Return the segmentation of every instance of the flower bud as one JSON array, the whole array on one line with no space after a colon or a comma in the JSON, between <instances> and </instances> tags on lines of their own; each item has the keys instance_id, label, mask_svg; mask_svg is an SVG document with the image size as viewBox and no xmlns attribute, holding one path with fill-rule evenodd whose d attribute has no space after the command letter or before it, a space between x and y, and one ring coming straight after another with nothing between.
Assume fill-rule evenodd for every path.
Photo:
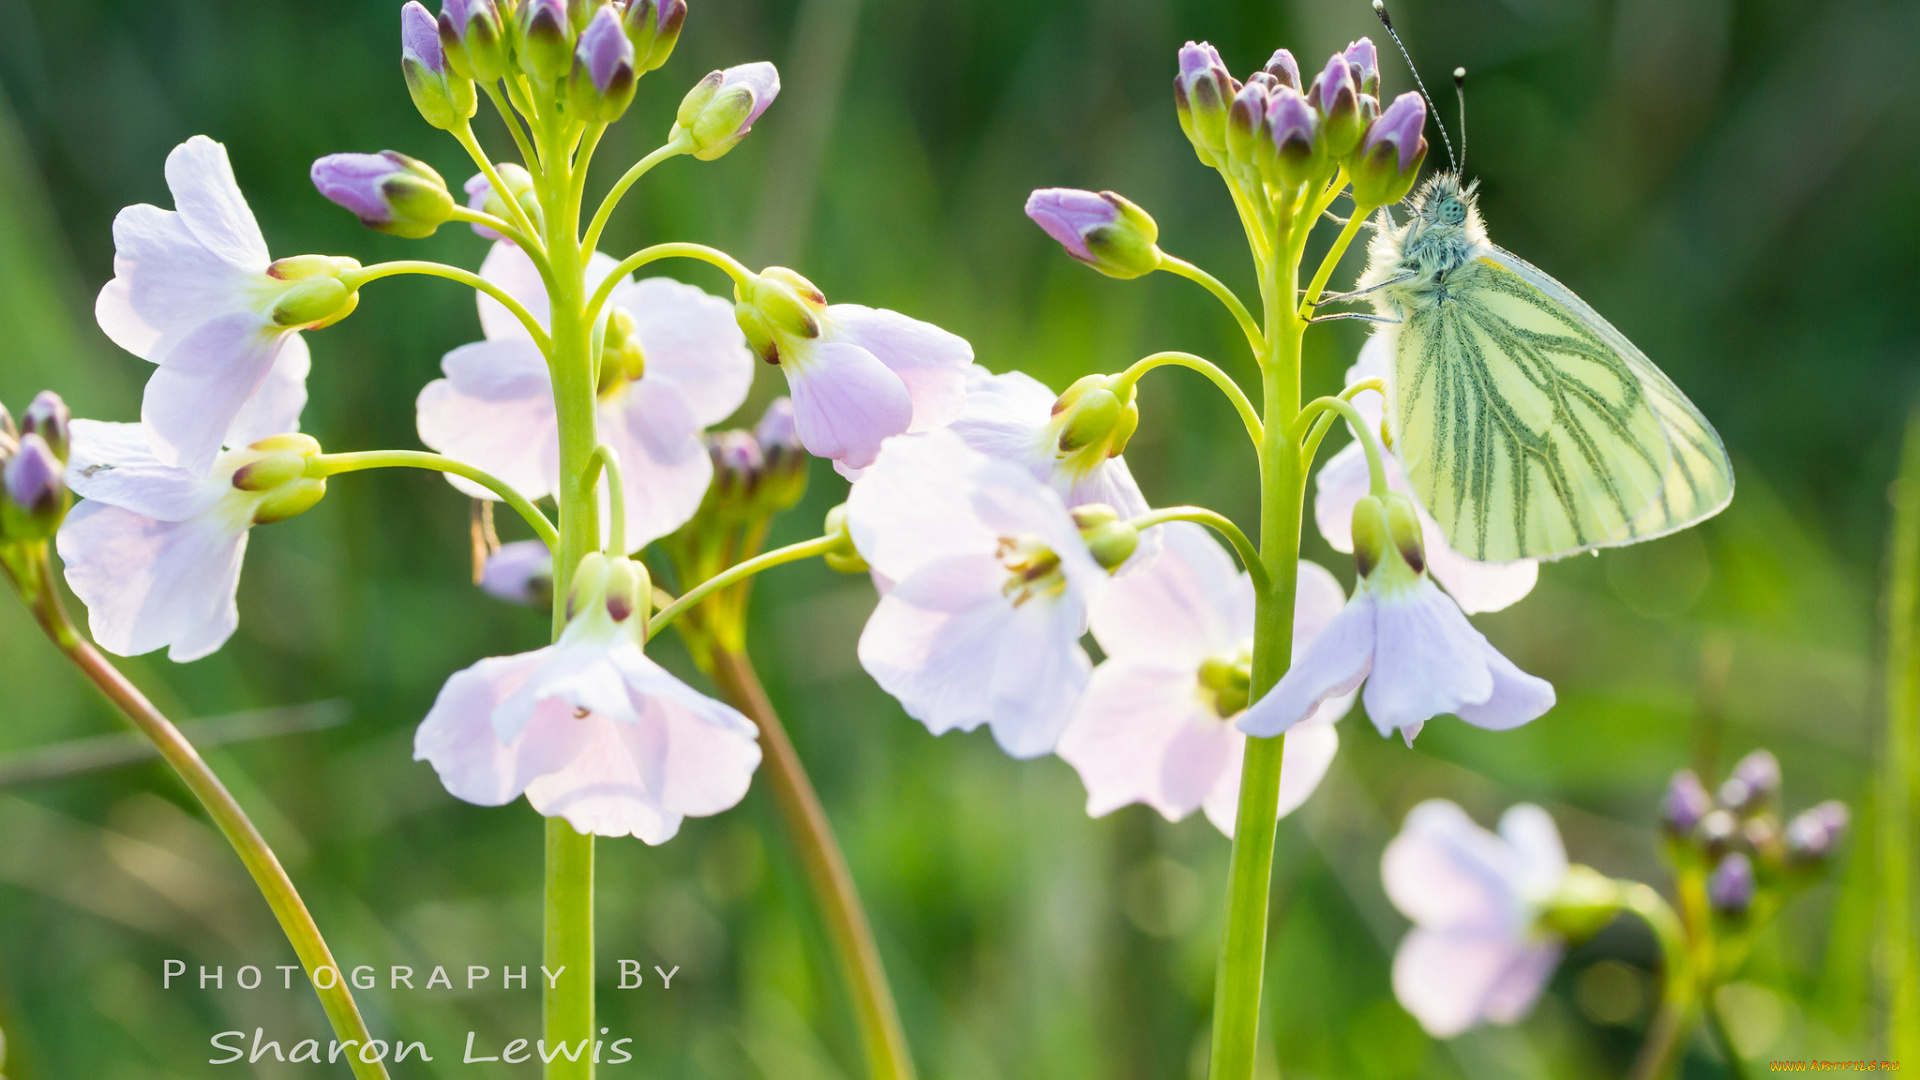
<instances>
[{"instance_id":1,"label":"flower bud","mask_svg":"<svg viewBox=\"0 0 1920 1080\"><path fill-rule=\"evenodd\" d=\"M1083 472L1097 464L1122 453L1138 425L1137 387L1125 386L1126 397L1124 402L1113 388L1119 383L1119 376L1090 375L1074 382L1056 401L1052 409L1053 422L1058 433L1055 438L1056 451L1061 458L1078 458Z\"/></svg>"},{"instance_id":2,"label":"flower bud","mask_svg":"<svg viewBox=\"0 0 1920 1080\"><path fill-rule=\"evenodd\" d=\"M1236 94L1229 107L1225 135L1227 160L1243 174L1256 169L1261 156L1260 147L1262 130L1272 90L1279 88L1275 78L1259 71Z\"/></svg>"},{"instance_id":3,"label":"flower bud","mask_svg":"<svg viewBox=\"0 0 1920 1080\"><path fill-rule=\"evenodd\" d=\"M1065 248L1069 255L1111 277L1126 279L1138 277L1158 269L1162 255L1156 245L1158 225L1143 209L1115 193L1056 188L1034 190L1024 207L1027 215Z\"/></svg>"},{"instance_id":4,"label":"flower bud","mask_svg":"<svg viewBox=\"0 0 1920 1080\"><path fill-rule=\"evenodd\" d=\"M1700 822L1698 836L1707 853L1717 859L1731 850L1740 836L1740 821L1731 813L1723 809L1716 809L1707 814Z\"/></svg>"},{"instance_id":5,"label":"flower bud","mask_svg":"<svg viewBox=\"0 0 1920 1080\"><path fill-rule=\"evenodd\" d=\"M1220 164L1226 149L1225 129L1229 104L1240 88L1231 76L1217 50L1209 44L1188 41L1179 51L1179 71L1174 84L1176 106L1180 124L1202 162L1211 165Z\"/></svg>"},{"instance_id":6,"label":"flower bud","mask_svg":"<svg viewBox=\"0 0 1920 1080\"><path fill-rule=\"evenodd\" d=\"M824 295L807 279L787 268L771 266L744 284L736 283L736 319L751 346L769 363L780 364L780 344L782 340L818 338L823 331L818 315L827 307Z\"/></svg>"},{"instance_id":7,"label":"flower bud","mask_svg":"<svg viewBox=\"0 0 1920 1080\"><path fill-rule=\"evenodd\" d=\"M1424 531L1415 505L1411 498L1398 492L1390 492L1381 499L1386 512L1389 536L1404 563L1417 574L1423 573L1425 568Z\"/></svg>"},{"instance_id":8,"label":"flower bud","mask_svg":"<svg viewBox=\"0 0 1920 1080\"><path fill-rule=\"evenodd\" d=\"M1429 147L1423 135L1426 113L1425 101L1416 92L1399 95L1367 128L1351 168L1354 200L1360 208L1370 208L1398 202L1410 191Z\"/></svg>"},{"instance_id":9,"label":"flower bud","mask_svg":"<svg viewBox=\"0 0 1920 1080\"><path fill-rule=\"evenodd\" d=\"M1777 758L1766 749L1756 749L1738 761L1720 790L1720 802L1729 809L1743 813L1755 812L1778 796L1781 785L1781 770Z\"/></svg>"},{"instance_id":10,"label":"flower bud","mask_svg":"<svg viewBox=\"0 0 1920 1080\"><path fill-rule=\"evenodd\" d=\"M595 551L583 556L577 566L571 580L567 604L566 617L570 621L602 601L606 594L609 572L609 559L603 553Z\"/></svg>"},{"instance_id":11,"label":"flower bud","mask_svg":"<svg viewBox=\"0 0 1920 1080\"><path fill-rule=\"evenodd\" d=\"M336 278L317 278L299 282L281 294L271 311L272 320L281 327L314 329L335 323L357 307L358 294Z\"/></svg>"},{"instance_id":12,"label":"flower bud","mask_svg":"<svg viewBox=\"0 0 1920 1080\"><path fill-rule=\"evenodd\" d=\"M442 47L450 67L460 76L489 83L506 75L512 68L511 48L507 38L507 29L495 0L444 0L437 24Z\"/></svg>"},{"instance_id":13,"label":"flower bud","mask_svg":"<svg viewBox=\"0 0 1920 1080\"><path fill-rule=\"evenodd\" d=\"M615 623L624 623L637 617L636 625L643 633L651 614L651 579L644 565L624 557L610 557L605 560L606 568L604 605L608 613Z\"/></svg>"},{"instance_id":14,"label":"flower bud","mask_svg":"<svg viewBox=\"0 0 1920 1080\"><path fill-rule=\"evenodd\" d=\"M1289 50L1283 48L1276 51L1262 70L1273 77L1279 86L1299 92L1303 87L1300 71L1296 59Z\"/></svg>"},{"instance_id":15,"label":"flower bud","mask_svg":"<svg viewBox=\"0 0 1920 1080\"><path fill-rule=\"evenodd\" d=\"M16 448L0 471L0 537L13 542L43 540L57 530L71 500L63 480L64 464L39 434L27 432L21 434Z\"/></svg>"},{"instance_id":16,"label":"flower bud","mask_svg":"<svg viewBox=\"0 0 1920 1080\"><path fill-rule=\"evenodd\" d=\"M569 81L569 98L578 117L589 122L610 123L622 116L633 99L637 76L635 47L623 28L619 14L611 7L602 7L593 16L579 36Z\"/></svg>"},{"instance_id":17,"label":"flower bud","mask_svg":"<svg viewBox=\"0 0 1920 1080\"><path fill-rule=\"evenodd\" d=\"M701 160L713 160L725 154L748 134L752 125L775 99L781 87L777 70L771 63L757 62L710 73L687 94L680 106L668 139L684 137L690 141L694 155Z\"/></svg>"},{"instance_id":18,"label":"flower bud","mask_svg":"<svg viewBox=\"0 0 1920 1080\"><path fill-rule=\"evenodd\" d=\"M454 203L441 176L425 163L389 149L377 154L342 153L325 156L314 162L309 175L322 195L353 213L367 226L389 234L416 239L432 235L453 213Z\"/></svg>"},{"instance_id":19,"label":"flower bud","mask_svg":"<svg viewBox=\"0 0 1920 1080\"><path fill-rule=\"evenodd\" d=\"M768 512L779 512L795 506L805 494L810 470L810 457L799 440L794 409L790 398L783 396L771 401L754 431L754 438L764 459L761 503Z\"/></svg>"},{"instance_id":20,"label":"flower bud","mask_svg":"<svg viewBox=\"0 0 1920 1080\"><path fill-rule=\"evenodd\" d=\"M262 494L253 514L253 524L269 524L289 519L309 510L325 496L326 480L307 476L311 461L321 453L321 445L310 436L298 433L285 433L254 442L245 449L247 460L235 470L231 483L236 490Z\"/></svg>"},{"instance_id":21,"label":"flower bud","mask_svg":"<svg viewBox=\"0 0 1920 1080\"><path fill-rule=\"evenodd\" d=\"M454 130L465 124L475 113L477 102L473 81L450 70L441 41L437 21L418 0L410 0L402 10L403 75L416 107L429 124L443 130Z\"/></svg>"},{"instance_id":22,"label":"flower bud","mask_svg":"<svg viewBox=\"0 0 1920 1080\"><path fill-rule=\"evenodd\" d=\"M68 459L71 442L71 412L61 397L51 390L42 390L32 401L22 416L18 435L37 434L63 465ZM0 424L0 430L10 431L12 424L8 417L4 424Z\"/></svg>"},{"instance_id":23,"label":"flower bud","mask_svg":"<svg viewBox=\"0 0 1920 1080\"><path fill-rule=\"evenodd\" d=\"M495 191L484 173L474 175L464 185L470 209L479 210L506 221L514 221L514 216L506 200L511 197L526 214L537 229L543 227L543 216L532 178L524 167L513 163L501 163L494 170L508 190L505 196ZM489 240L505 240L502 235L482 224L474 223L471 228L479 235Z\"/></svg>"},{"instance_id":24,"label":"flower bud","mask_svg":"<svg viewBox=\"0 0 1920 1080\"><path fill-rule=\"evenodd\" d=\"M1618 883L1590 867L1576 864L1569 867L1555 892L1548 900L1542 914L1542 922L1570 944L1580 944L1592 938L1613 921L1624 905L1623 891Z\"/></svg>"},{"instance_id":25,"label":"flower bud","mask_svg":"<svg viewBox=\"0 0 1920 1080\"><path fill-rule=\"evenodd\" d=\"M1098 502L1075 507L1070 513L1090 553L1099 565L1110 572L1115 571L1133 555L1139 544L1139 531L1132 524L1121 520L1113 507Z\"/></svg>"},{"instance_id":26,"label":"flower bud","mask_svg":"<svg viewBox=\"0 0 1920 1080\"><path fill-rule=\"evenodd\" d=\"M535 78L551 82L566 75L573 64L573 34L572 23L565 0L521 0L515 18L516 53L523 71Z\"/></svg>"},{"instance_id":27,"label":"flower bud","mask_svg":"<svg viewBox=\"0 0 1920 1080\"><path fill-rule=\"evenodd\" d=\"M1691 770L1682 769L1673 775L1662 801L1662 826L1668 834L1676 837L1689 835L1713 808L1711 797L1697 775Z\"/></svg>"},{"instance_id":28,"label":"flower bud","mask_svg":"<svg viewBox=\"0 0 1920 1080\"><path fill-rule=\"evenodd\" d=\"M858 574L870 572L871 568L854 546L848 529L846 504L842 503L830 510L825 520L824 535L836 537L836 546L824 555L823 560L829 568L841 573Z\"/></svg>"},{"instance_id":29,"label":"flower bud","mask_svg":"<svg viewBox=\"0 0 1920 1080\"><path fill-rule=\"evenodd\" d=\"M667 61L677 42L687 11L686 0L629 0L624 21L626 32L635 49L637 72L644 73L658 69Z\"/></svg>"},{"instance_id":30,"label":"flower bud","mask_svg":"<svg viewBox=\"0 0 1920 1080\"><path fill-rule=\"evenodd\" d=\"M1349 67L1351 79L1361 94L1378 96L1380 78L1377 50L1369 38L1363 37L1350 43L1342 55Z\"/></svg>"},{"instance_id":31,"label":"flower bud","mask_svg":"<svg viewBox=\"0 0 1920 1080\"><path fill-rule=\"evenodd\" d=\"M1710 875L1707 886L1709 901L1715 910L1724 915L1743 915L1752 904L1757 888L1757 884L1751 859L1744 853L1734 852L1723 856Z\"/></svg>"},{"instance_id":32,"label":"flower bud","mask_svg":"<svg viewBox=\"0 0 1920 1080\"><path fill-rule=\"evenodd\" d=\"M613 5L614 0L567 0L565 5L568 16L568 23L571 33L576 36L582 33L600 8Z\"/></svg>"},{"instance_id":33,"label":"flower bud","mask_svg":"<svg viewBox=\"0 0 1920 1080\"><path fill-rule=\"evenodd\" d=\"M1827 801L1807 810L1794 818L1786 828L1785 843L1789 861L1797 867L1819 863L1830 857L1850 824L1850 814L1846 805L1837 801Z\"/></svg>"},{"instance_id":34,"label":"flower bud","mask_svg":"<svg viewBox=\"0 0 1920 1080\"><path fill-rule=\"evenodd\" d=\"M481 587L496 598L538 609L551 609L553 597L553 569L551 552L542 541L530 540L504 544L486 560L480 580Z\"/></svg>"},{"instance_id":35,"label":"flower bud","mask_svg":"<svg viewBox=\"0 0 1920 1080\"><path fill-rule=\"evenodd\" d=\"M1290 88L1282 87L1270 96L1266 118L1262 130L1266 140L1259 158L1267 182L1284 191L1291 193L1320 178L1327 168L1328 153L1320 117L1307 103L1303 95Z\"/></svg>"},{"instance_id":36,"label":"flower bud","mask_svg":"<svg viewBox=\"0 0 1920 1080\"><path fill-rule=\"evenodd\" d=\"M716 508L724 508L721 512L742 510L744 502L751 499L756 492L765 469L765 456L751 433L741 430L733 429L708 433L706 440L714 472L710 496Z\"/></svg>"},{"instance_id":37,"label":"flower bud","mask_svg":"<svg viewBox=\"0 0 1920 1080\"><path fill-rule=\"evenodd\" d=\"M1329 152L1336 159L1344 159L1359 144L1363 129L1359 106L1359 92L1353 81L1350 67L1344 55L1334 55L1328 62L1321 74L1317 76L1306 95L1308 103L1318 111L1323 120Z\"/></svg>"}]
</instances>

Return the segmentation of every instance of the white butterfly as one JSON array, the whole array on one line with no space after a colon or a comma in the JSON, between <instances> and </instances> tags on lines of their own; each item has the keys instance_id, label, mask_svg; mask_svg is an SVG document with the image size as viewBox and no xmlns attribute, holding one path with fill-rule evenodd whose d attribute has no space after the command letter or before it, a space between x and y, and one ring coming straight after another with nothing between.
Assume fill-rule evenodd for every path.
<instances>
[{"instance_id":1,"label":"white butterfly","mask_svg":"<svg viewBox=\"0 0 1920 1080\"><path fill-rule=\"evenodd\" d=\"M1546 559L1649 539L1696 524L1725 508L1734 490L1731 467L1719 436L1685 395L1630 341L1564 285L1487 239L1471 185L1462 188L1457 174L1443 172L1414 194L1409 222L1378 227L1361 287L1373 299L1392 360L1387 392L1390 433L1413 488L1457 551L1482 561Z\"/></svg>"}]
</instances>

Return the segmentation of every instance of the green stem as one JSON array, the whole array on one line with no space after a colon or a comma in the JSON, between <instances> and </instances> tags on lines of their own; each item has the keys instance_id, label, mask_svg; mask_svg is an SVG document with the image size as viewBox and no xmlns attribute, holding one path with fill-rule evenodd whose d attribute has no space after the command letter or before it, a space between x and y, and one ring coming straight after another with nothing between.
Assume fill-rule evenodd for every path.
<instances>
[{"instance_id":1,"label":"green stem","mask_svg":"<svg viewBox=\"0 0 1920 1080\"><path fill-rule=\"evenodd\" d=\"M815 790L746 653L720 646L714 650L711 674L724 699L753 720L761 732L766 777L819 907L850 995L874 1080L913 1080L916 1071L871 928L843 854Z\"/></svg>"},{"instance_id":2,"label":"green stem","mask_svg":"<svg viewBox=\"0 0 1920 1080\"><path fill-rule=\"evenodd\" d=\"M595 449L589 466L590 470L596 470L603 467L607 475L609 496L609 526L610 540L607 551L615 555L627 555L625 496L623 475L617 453L610 447L603 444ZM595 476L589 483L598 483Z\"/></svg>"},{"instance_id":3,"label":"green stem","mask_svg":"<svg viewBox=\"0 0 1920 1080\"><path fill-rule=\"evenodd\" d=\"M1745 1080L1747 1073L1746 1066L1725 1024L1721 1009L1715 1001L1709 999L1704 1006L1707 1025L1722 1053L1729 1075L1735 1080Z\"/></svg>"},{"instance_id":4,"label":"green stem","mask_svg":"<svg viewBox=\"0 0 1920 1080\"><path fill-rule=\"evenodd\" d=\"M238 802L175 725L156 708L146 696L79 634L63 604L44 548L29 562L39 577L31 591L33 614L49 638L149 741L190 790L236 852L268 904L307 973L338 1040L366 1046L372 1039L340 968L285 869ZM354 1075L362 1080L387 1080L383 1064L363 1062L351 1049L346 1056ZM323 968L332 970L332 986L321 990L314 974Z\"/></svg>"},{"instance_id":5,"label":"green stem","mask_svg":"<svg viewBox=\"0 0 1920 1080\"><path fill-rule=\"evenodd\" d=\"M487 81L480 84L508 129L526 166L530 167L538 160L536 152L528 139L519 116L509 105L501 90L498 81Z\"/></svg>"},{"instance_id":6,"label":"green stem","mask_svg":"<svg viewBox=\"0 0 1920 1080\"><path fill-rule=\"evenodd\" d=\"M690 136L683 135L657 148L631 167L613 186L598 208L587 229L583 246L588 251L594 250L609 220L623 198L638 180L658 164L668 159L688 152L691 147Z\"/></svg>"},{"instance_id":7,"label":"green stem","mask_svg":"<svg viewBox=\"0 0 1920 1080\"><path fill-rule=\"evenodd\" d=\"M1265 344L1259 327L1242 301L1226 286L1215 277L1195 265L1160 251L1160 268L1187 278L1201 285L1218 298L1238 322L1256 358L1265 354Z\"/></svg>"},{"instance_id":8,"label":"green stem","mask_svg":"<svg viewBox=\"0 0 1920 1080\"><path fill-rule=\"evenodd\" d=\"M829 553L842 539L837 535L829 535L772 550L736 565L702 582L653 616L649 623L648 634L650 638L672 623L681 614L708 596L770 568L799 560Z\"/></svg>"},{"instance_id":9,"label":"green stem","mask_svg":"<svg viewBox=\"0 0 1920 1080\"><path fill-rule=\"evenodd\" d=\"M529 237L537 235L539 231L525 210L503 182L491 160L472 132L470 123L464 123L450 132L467 152L486 177L494 192L500 196L520 230ZM530 254L536 249L529 248Z\"/></svg>"},{"instance_id":10,"label":"green stem","mask_svg":"<svg viewBox=\"0 0 1920 1080\"><path fill-rule=\"evenodd\" d=\"M1327 282L1358 232L1365 224L1373 209L1363 211L1357 206L1354 214L1350 217L1323 259L1300 302L1298 313L1302 318L1307 317L1317 302Z\"/></svg>"},{"instance_id":11,"label":"green stem","mask_svg":"<svg viewBox=\"0 0 1920 1080\"><path fill-rule=\"evenodd\" d=\"M456 204L453 210L451 220L479 224L504 236L526 251L536 251L529 238L514 225L493 215Z\"/></svg>"},{"instance_id":12,"label":"green stem","mask_svg":"<svg viewBox=\"0 0 1920 1080\"><path fill-rule=\"evenodd\" d=\"M634 253L622 261L606 276L590 299L586 309L590 320L596 320L603 305L619 283L636 270L650 263L672 257L682 257L706 262L727 272L737 284L747 284L755 276L750 270L727 253L703 244L688 242L668 242L651 246Z\"/></svg>"},{"instance_id":13,"label":"green stem","mask_svg":"<svg viewBox=\"0 0 1920 1080\"><path fill-rule=\"evenodd\" d=\"M1363 448L1368 463L1371 494L1377 497L1387 494L1383 455L1377 436L1351 402L1343 396L1325 396L1311 401L1303 408L1290 427L1295 441L1303 445L1309 440L1307 429L1317 415L1323 412L1338 415L1344 419ZM1302 454L1303 468L1311 465L1311 456ZM1312 443L1317 450L1318 443L1315 439Z\"/></svg>"},{"instance_id":14,"label":"green stem","mask_svg":"<svg viewBox=\"0 0 1920 1080\"><path fill-rule=\"evenodd\" d=\"M1213 529L1230 542L1240 557L1258 593L1267 587L1267 573L1258 549L1239 527L1225 516L1207 508L1192 506L1178 506L1159 509L1131 519L1127 522L1138 530L1173 521L1186 521L1201 524Z\"/></svg>"},{"instance_id":15,"label":"green stem","mask_svg":"<svg viewBox=\"0 0 1920 1080\"><path fill-rule=\"evenodd\" d=\"M1882 915L1881 952L1888 1007L1887 1047L1891 1059L1920 1061L1920 952L1914 937L1912 884L1914 867L1912 839L1916 795L1920 795L1920 408L1908 420L1900 474L1893 487L1894 514L1887 590L1886 741L1881 808L1875 816L1880 835Z\"/></svg>"},{"instance_id":16,"label":"green stem","mask_svg":"<svg viewBox=\"0 0 1920 1080\"><path fill-rule=\"evenodd\" d=\"M1684 924L1675 911L1658 892L1645 884L1621 881L1625 908L1645 921L1654 934L1662 952L1662 1001L1630 1075L1632 1080L1663 1080L1672 1073L1678 1054L1699 1018L1694 967Z\"/></svg>"},{"instance_id":17,"label":"green stem","mask_svg":"<svg viewBox=\"0 0 1920 1080\"><path fill-rule=\"evenodd\" d=\"M400 467L430 470L463 477L491 490L523 517L550 550L558 545L559 537L554 527L530 501L509 485L488 473L451 458L429 452L389 450L320 455L311 461L307 475L317 480L335 475L380 468Z\"/></svg>"},{"instance_id":18,"label":"green stem","mask_svg":"<svg viewBox=\"0 0 1920 1080\"><path fill-rule=\"evenodd\" d=\"M552 355L553 345L548 332L522 304L500 287L478 275L460 268L435 262L419 260L399 260L374 264L341 275L341 281L351 289L357 289L372 281L391 276L414 274L439 277L467 285L495 299L519 320L544 354Z\"/></svg>"},{"instance_id":19,"label":"green stem","mask_svg":"<svg viewBox=\"0 0 1920 1080\"><path fill-rule=\"evenodd\" d=\"M1216 385L1233 405L1257 451L1262 444L1263 436L1261 420L1245 393L1233 379L1217 366L1201 357L1186 352L1168 351L1153 354L1135 362L1123 372L1119 383L1109 388L1125 401L1127 391L1147 372L1163 366L1179 366L1201 373Z\"/></svg>"}]
</instances>

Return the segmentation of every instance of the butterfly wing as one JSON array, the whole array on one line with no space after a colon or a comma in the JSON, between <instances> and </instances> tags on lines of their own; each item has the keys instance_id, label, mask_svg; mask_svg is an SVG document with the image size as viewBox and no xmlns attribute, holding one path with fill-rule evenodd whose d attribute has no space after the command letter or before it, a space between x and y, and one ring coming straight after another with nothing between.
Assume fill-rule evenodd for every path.
<instances>
[{"instance_id":1,"label":"butterfly wing","mask_svg":"<svg viewBox=\"0 0 1920 1080\"><path fill-rule=\"evenodd\" d=\"M1446 287L1416 302L1397 331L1393 377L1397 446L1412 485L1457 550L1483 561L1560 557L1589 549L1636 542L1684 528L1718 512L1731 499L1732 472L1718 436L1687 398L1627 339L1563 285L1512 254L1488 244L1474 261L1448 277Z\"/></svg>"}]
</instances>

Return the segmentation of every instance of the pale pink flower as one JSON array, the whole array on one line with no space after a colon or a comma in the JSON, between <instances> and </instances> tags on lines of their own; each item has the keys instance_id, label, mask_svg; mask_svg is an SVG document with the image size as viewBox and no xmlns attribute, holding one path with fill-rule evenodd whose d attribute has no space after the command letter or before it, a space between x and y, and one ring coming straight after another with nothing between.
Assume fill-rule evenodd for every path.
<instances>
[{"instance_id":1,"label":"pale pink flower","mask_svg":"<svg viewBox=\"0 0 1920 1080\"><path fill-rule=\"evenodd\" d=\"M965 407L949 427L970 447L985 454L1020 465L1059 494L1069 508L1095 502L1113 507L1123 520L1147 513L1148 505L1122 456L1062 454L1057 446L1065 415L1054 416L1053 407L1059 396L1028 375L1015 371L997 375L975 364L966 369Z\"/></svg>"},{"instance_id":2,"label":"pale pink flower","mask_svg":"<svg viewBox=\"0 0 1920 1080\"><path fill-rule=\"evenodd\" d=\"M743 799L761 757L755 726L737 711L692 689L643 654L641 643L645 607L613 602L605 592L585 598L557 643L525 654L485 659L449 678L415 737L415 759L430 762L450 794L477 805L505 805L523 794L541 815L565 817L578 832L603 836L634 836L649 844L661 844L675 836L685 817L713 816Z\"/></svg>"},{"instance_id":3,"label":"pale pink flower","mask_svg":"<svg viewBox=\"0 0 1920 1080\"><path fill-rule=\"evenodd\" d=\"M1555 823L1543 809L1529 804L1514 805L1501 817L1498 835L1478 827L1459 806L1445 800L1431 800L1415 806L1382 858L1382 876L1387 896L1415 925L1396 952L1392 975L1396 997L1433 1037L1450 1038L1482 1023L1511 1024L1528 1015L1563 954L1566 942L1541 923L1547 904L1568 873L1568 863Z\"/></svg>"},{"instance_id":4,"label":"pale pink flower","mask_svg":"<svg viewBox=\"0 0 1920 1080\"><path fill-rule=\"evenodd\" d=\"M1436 522L1422 506L1419 511L1430 573L1468 615L1500 610L1527 596L1538 579L1538 561L1525 559L1504 563L1479 562L1453 550ZM1323 538L1337 551L1352 552L1351 520L1354 504L1369 491L1370 481L1364 452L1359 442L1351 442L1327 460L1316 476L1315 519ZM1369 378L1390 380L1390 360L1385 339L1377 335L1370 338L1345 376L1348 387ZM1371 391L1358 394L1352 401L1372 429L1379 430L1383 409L1382 395ZM1389 490L1413 494L1397 456L1387 453L1383 461Z\"/></svg>"},{"instance_id":5,"label":"pale pink flower","mask_svg":"<svg viewBox=\"0 0 1920 1080\"><path fill-rule=\"evenodd\" d=\"M315 481L292 481L312 498L296 508L283 490L243 490L235 485L235 475L266 455L254 450L226 451L204 475L162 463L155 453L146 428L139 424L105 423L81 419L72 422L73 439L65 482L83 500L67 516L55 540L68 584L87 609L92 637L101 648L120 656L136 656L164 647L175 662L195 661L220 649L238 626L236 595L250 531L259 517L291 516L316 502L325 485ZM301 436L288 436L293 457L319 448Z\"/></svg>"},{"instance_id":6,"label":"pale pink flower","mask_svg":"<svg viewBox=\"0 0 1920 1080\"><path fill-rule=\"evenodd\" d=\"M1556 697L1550 684L1520 670L1470 624L1455 602L1439 591L1420 569L1418 548L1406 553L1395 542L1385 542L1381 551L1362 552L1364 572L1347 604L1320 635L1295 655L1293 665L1270 692L1248 710L1239 727L1249 734L1269 736L1283 732L1313 713L1322 701L1351 691L1365 681L1364 702L1369 716L1383 736L1398 728L1409 745L1428 719L1447 712L1484 729L1503 730L1526 724L1551 708ZM1388 528L1380 503L1370 497L1361 504L1382 516L1375 535L1385 539ZM1412 501L1405 496L1390 494L1388 499Z\"/></svg>"},{"instance_id":7,"label":"pale pink flower","mask_svg":"<svg viewBox=\"0 0 1920 1080\"><path fill-rule=\"evenodd\" d=\"M890 441L848 498L848 526L855 545L880 579L892 582L864 629L857 652L864 667L908 712L936 735L988 725L1002 748L1015 757L1032 758L1051 751L1069 720L1092 665L1079 640L1086 630L1087 603L1107 585L1108 575L1093 558L1060 497L1023 468L970 450L951 430Z\"/></svg>"},{"instance_id":8,"label":"pale pink flower","mask_svg":"<svg viewBox=\"0 0 1920 1080\"><path fill-rule=\"evenodd\" d=\"M690 285L664 278L620 282L610 295L609 346L603 350L598 409L599 439L617 452L625 478L626 538L631 551L678 528L695 513L712 479L712 462L699 433L733 413L744 400L753 377L753 360L727 302ZM456 348L442 361L446 378L430 383L420 394L416 409L420 436L428 446L494 474L531 499L553 493L559 484L558 429L547 362L523 325L497 302L483 294L478 302L486 340ZM549 310L544 288L530 258L516 246L500 242L490 253L480 272L523 303L544 324ZM612 258L596 253L587 273L589 287L597 287L616 266ZM624 369L613 345L631 335L639 369ZM497 498L489 490L454 476L449 480L475 498Z\"/></svg>"},{"instance_id":9,"label":"pale pink flower","mask_svg":"<svg viewBox=\"0 0 1920 1080\"><path fill-rule=\"evenodd\" d=\"M499 599L527 606L544 608L550 604L553 581L553 555L544 542L536 539L504 544L487 559L483 567L480 584L485 591Z\"/></svg>"},{"instance_id":10,"label":"pale pink flower","mask_svg":"<svg viewBox=\"0 0 1920 1080\"><path fill-rule=\"evenodd\" d=\"M1131 802L1145 803L1175 822L1199 807L1222 833L1232 836L1246 739L1231 723L1244 708L1254 623L1253 584L1201 526L1177 521L1149 531L1162 533L1162 550L1147 562L1116 578L1091 605L1091 630L1108 658L1096 669L1056 752L1079 772L1088 793L1088 814L1099 817ZM1303 803L1323 777L1339 745L1334 723L1352 706L1352 694L1322 703L1310 719L1287 732L1280 785L1280 813L1285 814ZM1333 576L1313 562L1300 562L1293 647L1302 649L1340 611L1344 596Z\"/></svg>"},{"instance_id":11,"label":"pale pink flower","mask_svg":"<svg viewBox=\"0 0 1920 1080\"><path fill-rule=\"evenodd\" d=\"M150 449L156 462L206 474L223 445L237 446L297 428L311 357L297 332L340 316L351 309L351 295L341 295L339 307L311 299L281 307L291 291L312 283L311 269L287 270L272 260L258 226L236 182L223 146L204 136L195 136L170 152L165 173L177 210L170 211L144 204L124 208L114 222L115 276L102 290L95 305L98 324L115 343L158 366L145 389L141 418L150 431ZM347 260L317 260L331 265L352 265Z\"/></svg>"}]
</instances>

